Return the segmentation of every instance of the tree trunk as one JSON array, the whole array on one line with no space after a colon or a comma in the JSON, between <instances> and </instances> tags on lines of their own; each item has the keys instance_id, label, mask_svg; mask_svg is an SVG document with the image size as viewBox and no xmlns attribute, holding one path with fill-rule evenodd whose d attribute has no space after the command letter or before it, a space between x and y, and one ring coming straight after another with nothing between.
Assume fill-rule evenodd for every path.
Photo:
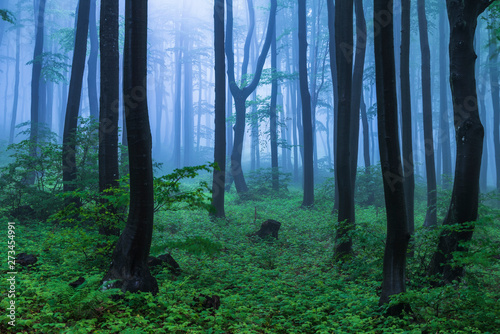
<instances>
[{"instance_id":1,"label":"tree trunk","mask_svg":"<svg viewBox=\"0 0 500 334\"><path fill-rule=\"evenodd\" d=\"M85 62L87 46L87 39L89 23L90 0L80 0L79 5L74 52L73 57L70 82L63 137L62 165L63 173L64 191L68 192L76 189L77 172L76 157L76 133L81 96L83 76L85 67Z\"/></svg>"},{"instance_id":2,"label":"tree trunk","mask_svg":"<svg viewBox=\"0 0 500 334\"><path fill-rule=\"evenodd\" d=\"M235 77L235 72L233 36L233 0L227 0L227 8L226 49L226 53L228 64L227 75L228 73L229 85L234 99L236 114L236 121L234 127L234 143L231 156L231 172L238 193L243 193L249 191L243 174L241 156L242 158L243 141L245 130L246 109L245 104L247 98L256 88L260 80L263 68L272 40L276 20L277 0L271 0L271 7L265 41L261 53L258 58L254 75L252 81L244 87L238 87ZM242 79L245 79L247 65L248 65L248 52L250 40L247 35L245 46L245 54L242 67ZM252 13L253 7L253 2L249 0L249 8ZM251 39L251 33L249 35Z\"/></svg>"},{"instance_id":3,"label":"tree trunk","mask_svg":"<svg viewBox=\"0 0 500 334\"><path fill-rule=\"evenodd\" d=\"M119 96L119 47L118 43L119 29L119 5L118 0L101 0L100 21L100 47L101 53L100 92L99 133L99 189L101 193L108 189L118 187L119 170L118 153ZM105 227L102 233L107 233L111 232Z\"/></svg>"},{"instance_id":4,"label":"tree trunk","mask_svg":"<svg viewBox=\"0 0 500 334\"><path fill-rule=\"evenodd\" d=\"M193 130L194 130L193 107L193 77L191 47L192 42L188 39L185 44L183 61L184 67L184 99L183 118L184 124L183 128L184 138L184 157L183 161L185 166L190 166L191 164L194 141L194 135Z\"/></svg>"},{"instance_id":5,"label":"tree trunk","mask_svg":"<svg viewBox=\"0 0 500 334\"><path fill-rule=\"evenodd\" d=\"M427 210L424 225L426 227L437 226L437 214L436 207L437 201L436 178L434 150L433 130L432 125L432 107L431 84L431 75L430 52L428 37L427 20L425 10L425 0L418 0L418 15L420 38L420 42L422 62L421 70L422 80L422 97L424 125L425 159L427 187Z\"/></svg>"},{"instance_id":6,"label":"tree trunk","mask_svg":"<svg viewBox=\"0 0 500 334\"><path fill-rule=\"evenodd\" d=\"M298 0L298 27L299 49L299 67L300 91L302 102L302 114L304 138L304 148L303 171L304 178L303 183L304 189L302 207L311 207L314 203L314 180L313 157L313 134L311 108L311 98L308 87L307 68L307 37L306 14L306 0Z\"/></svg>"},{"instance_id":7,"label":"tree trunk","mask_svg":"<svg viewBox=\"0 0 500 334\"><path fill-rule=\"evenodd\" d=\"M448 228L443 231L439 238L438 248L431 261L429 275L435 275L445 283L460 279L464 273L464 266L452 266L453 253L457 251L466 251L467 247L463 243L471 240L474 229L474 223L477 219L479 195L479 178L483 145L484 129L479 118L475 74L475 61L476 57L473 44L478 16L494 1L486 0L447 0L447 8L450 27L450 79L453 102L455 131L456 135L456 167L451 202L443 224Z\"/></svg>"},{"instance_id":8,"label":"tree trunk","mask_svg":"<svg viewBox=\"0 0 500 334\"><path fill-rule=\"evenodd\" d=\"M272 189L277 192L279 189L279 181L278 158L277 128L277 105L278 85L277 74L278 70L277 63L278 65L277 58L276 23L273 28L273 37L271 45L271 59L272 81L271 95L270 108L270 133L271 155L272 181Z\"/></svg>"},{"instance_id":9,"label":"tree trunk","mask_svg":"<svg viewBox=\"0 0 500 334\"><path fill-rule=\"evenodd\" d=\"M490 30L489 56L490 82L492 99L493 115L493 134L494 144L495 160L496 182L496 188L497 192L500 192L500 97L499 64L499 59L497 49L497 40L495 34ZM490 24L494 24L494 20L490 20Z\"/></svg>"},{"instance_id":10,"label":"tree trunk","mask_svg":"<svg viewBox=\"0 0 500 334\"><path fill-rule=\"evenodd\" d=\"M16 56L15 73L14 94L12 112L11 122L9 134L9 144L12 144L14 141L15 129L17 116L19 93L20 71L20 30L21 26L18 24L16 27ZM20 4L18 4L17 16L17 20L21 21L21 15Z\"/></svg>"},{"instance_id":11,"label":"tree trunk","mask_svg":"<svg viewBox=\"0 0 500 334\"><path fill-rule=\"evenodd\" d=\"M90 49L90 53L88 61L88 78L87 76L88 90L89 104L90 116L97 120L99 119L99 105L97 89L97 67L99 47L98 35L97 31L96 8L96 0L91 0L89 18L89 29Z\"/></svg>"},{"instance_id":12,"label":"tree trunk","mask_svg":"<svg viewBox=\"0 0 500 334\"><path fill-rule=\"evenodd\" d=\"M438 138L441 149L442 157L442 181L441 183L444 189L448 189L451 187L450 178L452 174L452 164L451 157L450 136L448 110L448 93L449 89L447 77L447 64L446 57L447 55L445 34L447 17L446 16L446 4L443 0L440 5L439 24L439 43L440 45L439 49L440 85L440 109L439 130L439 134Z\"/></svg>"},{"instance_id":13,"label":"tree trunk","mask_svg":"<svg viewBox=\"0 0 500 334\"><path fill-rule=\"evenodd\" d=\"M110 280L118 280L112 287L120 288L124 291L136 292L141 291L156 294L158 290L157 280L150 274L147 262L152 239L154 212L152 157L152 141L149 122L147 96L147 0L125 0L125 33L123 90L127 121L130 173L130 201L129 214L125 228L119 239L113 254L111 267L103 279L103 285L108 285Z\"/></svg>"},{"instance_id":14,"label":"tree trunk","mask_svg":"<svg viewBox=\"0 0 500 334\"><path fill-rule=\"evenodd\" d=\"M30 154L33 158L37 155L36 146L38 140L39 107L40 81L41 77L42 61L34 61L32 67L31 99L31 122L30 141L32 146ZM36 22L35 23L35 45L34 49L33 60L37 60L41 55L43 51L44 33L44 26L45 8L46 0L40 0L38 8L35 15ZM33 184L35 180L35 176L34 173L26 183Z\"/></svg>"},{"instance_id":15,"label":"tree trunk","mask_svg":"<svg viewBox=\"0 0 500 334\"><path fill-rule=\"evenodd\" d=\"M336 133L338 170L337 172L339 197L338 214L338 222L339 224L336 235L335 257L341 260L352 253L352 238L349 233L354 229L355 220L354 205L354 192L351 173L351 142L353 129L351 121L352 89L353 35L353 0L335 0L335 34L336 52L335 56L337 69L337 81L343 83L338 88L339 103L337 129ZM334 59L332 54L330 59Z\"/></svg>"},{"instance_id":16,"label":"tree trunk","mask_svg":"<svg viewBox=\"0 0 500 334\"><path fill-rule=\"evenodd\" d=\"M174 133L173 156L173 162L175 168L181 168L181 139L182 109L181 101L182 79L182 71L183 53L182 51L183 45L182 26L176 34L175 43L175 94L174 117Z\"/></svg>"},{"instance_id":17,"label":"tree trunk","mask_svg":"<svg viewBox=\"0 0 500 334\"><path fill-rule=\"evenodd\" d=\"M391 16L381 24L380 16L384 12L393 13L393 4L391 0L375 0L374 5L375 39L375 53L377 100L378 128L379 145L387 216L387 235L383 265L383 279L381 296L379 301L381 305L389 302L391 296L405 291L406 254L409 239L402 170L398 133L398 116L393 32L393 24ZM400 314L405 305L395 305L388 308L388 313L392 315Z\"/></svg>"},{"instance_id":18,"label":"tree trunk","mask_svg":"<svg viewBox=\"0 0 500 334\"><path fill-rule=\"evenodd\" d=\"M414 197L415 183L414 160L412 140L412 125L410 71L410 42L411 0L402 0L401 31L401 56L400 65L401 103L402 125L402 141L403 163L405 202L406 206L409 232L412 236L414 232Z\"/></svg>"},{"instance_id":19,"label":"tree trunk","mask_svg":"<svg viewBox=\"0 0 500 334\"><path fill-rule=\"evenodd\" d=\"M215 137L214 160L218 165L219 170L214 169L212 191L212 204L214 208L213 216L218 218L225 217L224 202L225 175L226 153L226 134L225 130L226 125L225 112L225 65L224 42L224 0L215 0L214 7L214 37L215 69Z\"/></svg>"}]
</instances>

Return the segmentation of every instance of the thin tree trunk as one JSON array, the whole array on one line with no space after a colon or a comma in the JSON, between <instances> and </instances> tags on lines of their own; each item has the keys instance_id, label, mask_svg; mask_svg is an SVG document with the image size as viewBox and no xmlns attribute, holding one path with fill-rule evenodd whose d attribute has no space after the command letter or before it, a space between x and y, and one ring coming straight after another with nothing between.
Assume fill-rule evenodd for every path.
<instances>
[{"instance_id":1,"label":"thin tree trunk","mask_svg":"<svg viewBox=\"0 0 500 334\"><path fill-rule=\"evenodd\" d=\"M97 120L99 119L99 103L97 89L97 71L98 55L99 45L97 29L96 10L96 0L91 0L89 18L89 28L90 50L90 54L88 60L88 75L87 79L89 104L90 116Z\"/></svg>"},{"instance_id":2,"label":"thin tree trunk","mask_svg":"<svg viewBox=\"0 0 500 334\"><path fill-rule=\"evenodd\" d=\"M276 31L276 23L273 28L273 39L271 45L271 70L273 71L272 76L271 101L270 102L270 131L271 157L272 179L272 189L275 191L279 191L279 181L278 158L277 128L277 103L278 87L277 72L278 72Z\"/></svg>"},{"instance_id":3,"label":"thin tree trunk","mask_svg":"<svg viewBox=\"0 0 500 334\"><path fill-rule=\"evenodd\" d=\"M391 16L383 25L379 22L380 14L386 11L393 12L393 4L391 0L374 0L374 21L376 25L375 30L375 57L377 98L378 132L379 143L387 218L387 235L383 265L383 279L381 296L379 301L380 305L389 303L390 296L400 293L405 292L406 253L409 239L402 170L402 163L400 154L398 126L398 117L393 29L393 24ZM400 314L405 305L398 304L389 307L388 313L392 315Z\"/></svg>"},{"instance_id":4,"label":"thin tree trunk","mask_svg":"<svg viewBox=\"0 0 500 334\"><path fill-rule=\"evenodd\" d=\"M183 117L184 125L183 129L184 137L184 146L183 144L184 152L184 166L188 166L191 165L194 138L193 99L193 79L191 41L187 39L184 49L184 55L183 59L184 69L184 100Z\"/></svg>"},{"instance_id":5,"label":"thin tree trunk","mask_svg":"<svg viewBox=\"0 0 500 334\"><path fill-rule=\"evenodd\" d=\"M298 19L299 23L298 27L299 47L299 68L300 90L302 101L302 114L304 137L304 149L303 172L304 179L303 181L304 189L302 207L311 207L314 203L314 178L313 155L313 147L314 149L313 138L312 120L311 109L311 98L308 87L307 68L307 41L306 6L306 0L298 0Z\"/></svg>"},{"instance_id":6,"label":"thin tree trunk","mask_svg":"<svg viewBox=\"0 0 500 334\"><path fill-rule=\"evenodd\" d=\"M497 49L498 43L495 35L490 29L489 59L490 83L492 100L493 114L493 134L495 158L496 186L497 192L500 192L500 92L499 69L499 59ZM494 20L490 20L490 24L494 24Z\"/></svg>"},{"instance_id":7,"label":"thin tree trunk","mask_svg":"<svg viewBox=\"0 0 500 334\"><path fill-rule=\"evenodd\" d=\"M20 30L21 26L18 24L16 27L16 56L15 73L14 94L12 112L11 122L9 136L9 144L12 144L14 141L15 129L17 116L19 93L20 71ZM17 16L17 20L21 21L21 15L20 4L18 4Z\"/></svg>"},{"instance_id":8,"label":"thin tree trunk","mask_svg":"<svg viewBox=\"0 0 500 334\"><path fill-rule=\"evenodd\" d=\"M74 52L73 57L71 75L65 121L63 137L62 166L63 172L64 191L68 192L76 189L77 172L76 157L76 133L81 96L83 78L87 46L87 39L89 22L90 0L80 0L79 5Z\"/></svg>"},{"instance_id":9,"label":"thin tree trunk","mask_svg":"<svg viewBox=\"0 0 500 334\"><path fill-rule=\"evenodd\" d=\"M436 208L437 202L436 177L434 150L433 130L432 125L432 107L431 84L431 75L430 52L428 37L427 20L425 10L425 0L418 0L418 13L422 64L421 68L422 74L422 97L424 124L425 157L427 188L427 210L424 225L426 227L437 226L437 212Z\"/></svg>"},{"instance_id":10,"label":"thin tree trunk","mask_svg":"<svg viewBox=\"0 0 500 334\"><path fill-rule=\"evenodd\" d=\"M214 161L218 164L219 170L214 170L212 187L213 191L212 196L212 203L214 209L213 215L218 218L225 217L224 204L225 171L226 153L226 134L225 129L226 125L225 112L225 66L224 33L224 0L215 0L214 7L214 39L215 65L215 133L215 138Z\"/></svg>"}]
</instances>

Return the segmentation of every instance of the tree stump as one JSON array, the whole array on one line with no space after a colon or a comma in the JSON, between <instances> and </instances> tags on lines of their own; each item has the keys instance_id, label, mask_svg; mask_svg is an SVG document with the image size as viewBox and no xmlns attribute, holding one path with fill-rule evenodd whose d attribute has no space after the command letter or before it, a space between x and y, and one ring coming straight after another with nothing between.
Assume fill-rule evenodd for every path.
<instances>
[{"instance_id":1,"label":"tree stump","mask_svg":"<svg viewBox=\"0 0 500 334\"><path fill-rule=\"evenodd\" d=\"M264 221L261 226L260 230L253 234L251 235L255 235L258 236L263 239L265 239L269 237L270 236L276 239L278 239L278 233L281 226L281 223L275 220L270 219L265 221Z\"/></svg>"},{"instance_id":2,"label":"tree stump","mask_svg":"<svg viewBox=\"0 0 500 334\"><path fill-rule=\"evenodd\" d=\"M21 264L19 265L25 266L32 265L36 263L38 259L37 258L35 255L33 255L25 253L21 253L17 255L16 259L16 263Z\"/></svg>"}]
</instances>

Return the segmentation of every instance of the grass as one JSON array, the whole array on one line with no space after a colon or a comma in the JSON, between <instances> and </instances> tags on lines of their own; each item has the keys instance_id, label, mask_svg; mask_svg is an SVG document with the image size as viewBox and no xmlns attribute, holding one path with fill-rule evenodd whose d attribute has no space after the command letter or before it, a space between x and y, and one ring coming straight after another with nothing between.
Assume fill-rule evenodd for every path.
<instances>
[{"instance_id":1,"label":"grass","mask_svg":"<svg viewBox=\"0 0 500 334\"><path fill-rule=\"evenodd\" d=\"M116 291L100 291L100 282L109 264L109 254L99 246L103 241L96 231L50 223L16 222L16 253L37 254L38 262L30 268L18 268L16 287L16 327L9 327L7 317L2 316L0 332L56 333L496 333L500 327L500 277L499 250L500 240L498 212L487 207L481 207L482 219L478 224L469 255L459 257L467 266L467 276L463 282L440 288L431 288L424 274L435 246L436 231L417 230L414 257L408 260L408 292L395 298L409 302L412 311L400 317L385 317L378 306L385 235L385 218L383 209L370 206L356 208L357 226L353 235L356 254L351 261L341 264L333 262L335 218L331 213L331 202L318 203L314 209L300 209L301 195L296 189L281 196L253 196L254 200L242 200L232 193L227 195L226 220L210 221L205 212L188 210L159 212L156 216L151 254L158 255L170 252L182 269L181 275L172 274L167 268L151 270L158 280L159 292L155 297L148 293L126 294L123 299L116 298ZM265 219L275 219L282 223L278 241L263 241L248 237ZM203 296L220 296L220 308L216 310L203 306ZM416 222L421 224L426 207L418 202ZM87 281L76 289L67 285L82 275ZM6 316L9 298L0 300L0 313ZM7 253L7 238L1 238L0 247ZM7 291L8 285L5 279L0 282L0 290ZM204 240L196 245L188 245L190 240ZM2 220L1 226L7 231L7 220ZM4 264L2 274L8 275Z\"/></svg>"}]
</instances>

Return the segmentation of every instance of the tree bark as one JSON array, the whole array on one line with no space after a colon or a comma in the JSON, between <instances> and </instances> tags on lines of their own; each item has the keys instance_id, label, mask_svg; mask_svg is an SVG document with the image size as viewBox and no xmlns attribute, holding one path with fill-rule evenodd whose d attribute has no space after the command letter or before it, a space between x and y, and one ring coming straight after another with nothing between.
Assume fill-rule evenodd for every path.
<instances>
[{"instance_id":1,"label":"tree bark","mask_svg":"<svg viewBox=\"0 0 500 334\"><path fill-rule=\"evenodd\" d=\"M311 207L314 203L314 190L313 141L312 116L311 113L311 98L308 86L307 69L307 38L306 15L306 0L298 0L298 27L299 49L299 67L300 91L302 102L302 114L304 138L304 149L303 172L304 177L303 182L304 189L302 207Z\"/></svg>"},{"instance_id":2,"label":"tree bark","mask_svg":"<svg viewBox=\"0 0 500 334\"><path fill-rule=\"evenodd\" d=\"M113 286L125 291L136 292L141 291L156 294L158 290L157 280L150 274L147 262L152 239L154 210L152 159L152 141L149 121L147 97L147 0L125 0L125 34L123 91L129 149L130 179L130 199L129 214L125 228L120 237L113 253L112 262L109 270L103 279L104 286L108 285L110 280L118 280Z\"/></svg>"},{"instance_id":3,"label":"tree bark","mask_svg":"<svg viewBox=\"0 0 500 334\"><path fill-rule=\"evenodd\" d=\"M336 235L335 258L340 259L352 254L352 238L349 233L354 229L355 222L353 178L351 172L351 142L353 129L352 118L352 82L353 76L352 72L353 54L353 0L335 0L335 34L336 52L335 57L330 59L336 59L337 73L337 81L343 83L338 88L339 103L338 112L338 119L336 124L337 160L338 171L337 172L339 197L338 214L338 227Z\"/></svg>"},{"instance_id":4,"label":"tree bark","mask_svg":"<svg viewBox=\"0 0 500 334\"><path fill-rule=\"evenodd\" d=\"M243 193L248 191L242 168L242 153L245 128L246 108L245 104L248 97L256 88L260 80L263 68L271 43L273 35L273 27L275 27L277 4L277 0L271 0L271 6L267 31L265 41L261 53L258 58L254 75L252 81L243 87L239 87L236 82L235 76L233 34L233 0L227 0L227 16L226 39L226 53L228 64L227 75L228 73L229 85L234 99L236 114L236 121L234 127L234 142L231 157L231 172L238 193ZM245 45L245 54L242 69L242 80L245 79L248 56L249 40L248 36ZM252 1L249 1L249 8L252 10L253 5L251 5Z\"/></svg>"},{"instance_id":5,"label":"tree bark","mask_svg":"<svg viewBox=\"0 0 500 334\"><path fill-rule=\"evenodd\" d=\"M404 185L406 210L407 210L408 227L410 235L414 233L414 200L415 180L414 161L412 139L412 125L410 77L410 56L411 0L402 0L401 31L401 53L400 68L401 100L402 128L402 141Z\"/></svg>"},{"instance_id":6,"label":"tree bark","mask_svg":"<svg viewBox=\"0 0 500 334\"><path fill-rule=\"evenodd\" d=\"M72 65L71 74L65 120L63 136L62 166L63 172L64 191L68 192L76 189L77 172L76 157L76 133L81 96L83 78L87 46L87 39L89 23L90 0L80 0L79 4L75 43Z\"/></svg>"},{"instance_id":7,"label":"tree bark","mask_svg":"<svg viewBox=\"0 0 500 334\"><path fill-rule=\"evenodd\" d=\"M118 43L119 29L119 4L118 0L101 0L100 21L100 47L101 53L100 92L99 133L99 189L101 193L108 189L118 187L119 170L118 147L119 101L119 47ZM106 233L110 231L102 231Z\"/></svg>"},{"instance_id":8,"label":"tree bark","mask_svg":"<svg viewBox=\"0 0 500 334\"><path fill-rule=\"evenodd\" d=\"M479 178L483 145L484 129L480 121L479 117L475 75L475 62L476 56L473 43L478 16L494 1L486 0L447 0L447 8L450 27L450 82L452 92L457 151L456 156L456 167L451 202L446 216L443 223L447 228L440 234L438 248L431 261L429 274L437 276L443 284L460 279L464 273L464 266L452 266L454 252L468 250L463 243L469 241L472 237L474 229L474 223L477 219L479 195Z\"/></svg>"},{"instance_id":9,"label":"tree bark","mask_svg":"<svg viewBox=\"0 0 500 334\"><path fill-rule=\"evenodd\" d=\"M382 14L393 12L393 2L389 0L375 0L374 5L375 39L376 88L377 94L378 134L387 218L387 235L383 265L383 277L382 290L379 304L385 304L389 302L391 296L405 291L406 254L409 239L402 170L398 133L398 117L393 30L392 16L383 22L379 21ZM389 308L388 313L392 315L400 314L405 305L394 305Z\"/></svg>"},{"instance_id":10,"label":"tree bark","mask_svg":"<svg viewBox=\"0 0 500 334\"><path fill-rule=\"evenodd\" d=\"M89 16L89 28L90 50L90 54L88 60L88 78L87 76L88 90L89 104L90 116L97 120L99 119L99 103L97 89L97 68L99 48L99 43L97 30L96 7L96 0L91 0Z\"/></svg>"},{"instance_id":11,"label":"tree bark","mask_svg":"<svg viewBox=\"0 0 500 334\"><path fill-rule=\"evenodd\" d=\"M500 192L500 97L499 64L499 59L497 49L498 43L495 35L490 29L490 34L489 38L490 40L489 48L490 82L492 100L493 114L493 134L495 158L496 188L497 192ZM494 20L491 19L490 22L493 26Z\"/></svg>"},{"instance_id":12,"label":"tree bark","mask_svg":"<svg viewBox=\"0 0 500 334\"><path fill-rule=\"evenodd\" d=\"M225 75L224 25L224 0L215 0L214 5L214 41L215 63L215 137L214 160L219 166L219 170L214 169L212 191L212 204L214 208L213 216L220 218L225 217L224 202L225 175L226 155L226 145L225 92L226 88Z\"/></svg>"},{"instance_id":13,"label":"tree bark","mask_svg":"<svg viewBox=\"0 0 500 334\"><path fill-rule=\"evenodd\" d=\"M417 4L420 38L420 43L422 62L421 70L422 80L422 102L423 106L425 155L427 190L427 210L424 225L426 227L437 226L437 213L436 209L437 201L436 178L432 121L432 107L431 84L431 75L430 50L428 36L427 20L425 10L425 0L417 0Z\"/></svg>"}]
</instances>

